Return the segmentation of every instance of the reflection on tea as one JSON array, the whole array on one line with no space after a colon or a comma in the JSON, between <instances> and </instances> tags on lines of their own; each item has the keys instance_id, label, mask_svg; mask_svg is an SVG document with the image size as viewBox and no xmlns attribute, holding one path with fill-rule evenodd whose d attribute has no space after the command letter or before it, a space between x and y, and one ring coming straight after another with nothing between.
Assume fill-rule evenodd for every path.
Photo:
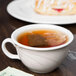
<instances>
[{"instance_id":1,"label":"reflection on tea","mask_svg":"<svg viewBox=\"0 0 76 76\"><path fill-rule=\"evenodd\" d=\"M35 30L27 32L25 32L19 35L17 41L18 39L18 42L24 45L30 46L33 47L39 47L42 48L40 47L44 48L47 47L45 48L49 47L53 47L58 46L64 44L68 41L68 38L66 34L60 31L56 30L47 30L43 29L45 30Z\"/></svg>"}]
</instances>

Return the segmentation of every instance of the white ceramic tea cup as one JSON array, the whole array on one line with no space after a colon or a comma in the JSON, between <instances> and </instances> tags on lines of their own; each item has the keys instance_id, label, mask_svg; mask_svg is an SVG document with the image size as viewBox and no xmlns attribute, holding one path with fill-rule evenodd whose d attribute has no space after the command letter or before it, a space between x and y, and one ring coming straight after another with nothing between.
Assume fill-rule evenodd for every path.
<instances>
[{"instance_id":1,"label":"white ceramic tea cup","mask_svg":"<svg viewBox=\"0 0 76 76\"><path fill-rule=\"evenodd\" d=\"M29 25L23 26L17 29L12 33L11 38L9 38L5 39L2 43L2 49L5 55L12 59L17 59L21 60L24 65L28 67L31 71L39 73L45 73L50 72L57 68L62 62L67 55L69 50L68 45L72 42L74 38L72 33L67 29L60 26L55 25L41 24L33 24ZM64 44L54 47L44 48L40 48L27 46L20 44L17 40L18 37L21 33L30 31L31 30L37 30L39 29L45 29L52 30L50 29L58 30L65 33L68 37L68 41ZM17 55L15 55L9 52L8 51L5 45L6 43L10 42L12 44L13 44L17 51Z\"/></svg>"}]
</instances>

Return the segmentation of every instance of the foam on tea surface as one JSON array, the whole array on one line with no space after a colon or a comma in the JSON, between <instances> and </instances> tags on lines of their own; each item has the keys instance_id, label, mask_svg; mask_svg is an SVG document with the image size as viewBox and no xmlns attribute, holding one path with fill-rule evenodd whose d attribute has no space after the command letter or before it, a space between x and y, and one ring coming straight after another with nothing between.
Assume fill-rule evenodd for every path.
<instances>
[{"instance_id":1,"label":"foam on tea surface","mask_svg":"<svg viewBox=\"0 0 76 76\"><path fill-rule=\"evenodd\" d=\"M65 34L61 32L58 32L58 31L54 33L45 33L45 36L49 45L51 46L55 46L65 43L67 35L66 37L66 34Z\"/></svg>"}]
</instances>

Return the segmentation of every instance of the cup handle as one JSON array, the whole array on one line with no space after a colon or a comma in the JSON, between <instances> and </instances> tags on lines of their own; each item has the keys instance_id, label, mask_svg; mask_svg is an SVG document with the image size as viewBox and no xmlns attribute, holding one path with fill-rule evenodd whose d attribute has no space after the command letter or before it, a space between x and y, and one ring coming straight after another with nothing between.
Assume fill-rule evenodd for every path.
<instances>
[{"instance_id":1,"label":"cup handle","mask_svg":"<svg viewBox=\"0 0 76 76\"><path fill-rule=\"evenodd\" d=\"M13 44L14 48L15 46L15 45L12 40L11 38L9 38L5 39L2 43L2 50L6 56L12 59L19 59L20 60L19 56L17 55L15 55L9 52L6 47L6 43L8 43L8 42L12 44Z\"/></svg>"}]
</instances>

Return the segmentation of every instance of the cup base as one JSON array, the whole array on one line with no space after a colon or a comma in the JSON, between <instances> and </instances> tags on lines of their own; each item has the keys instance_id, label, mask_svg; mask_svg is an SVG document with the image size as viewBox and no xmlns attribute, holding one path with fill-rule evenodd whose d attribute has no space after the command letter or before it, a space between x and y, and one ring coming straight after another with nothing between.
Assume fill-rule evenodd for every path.
<instances>
[{"instance_id":1,"label":"cup base","mask_svg":"<svg viewBox=\"0 0 76 76\"><path fill-rule=\"evenodd\" d=\"M33 69L28 69L31 71L37 73L47 73L51 72L51 70L49 71L40 71Z\"/></svg>"}]
</instances>

